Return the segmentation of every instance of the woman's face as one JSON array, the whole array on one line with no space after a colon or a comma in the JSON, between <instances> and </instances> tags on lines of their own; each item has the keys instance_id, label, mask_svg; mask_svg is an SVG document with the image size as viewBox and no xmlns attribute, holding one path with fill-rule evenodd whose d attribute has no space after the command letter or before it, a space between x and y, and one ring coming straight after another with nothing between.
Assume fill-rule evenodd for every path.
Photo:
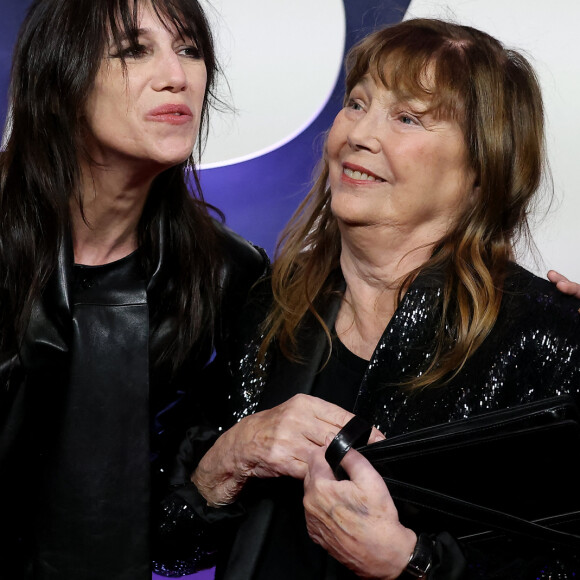
<instances>
[{"instance_id":1,"label":"woman's face","mask_svg":"<svg viewBox=\"0 0 580 580\"><path fill-rule=\"evenodd\" d=\"M189 38L182 38L176 29L164 27L147 3L143 3L140 12L138 41L141 48L136 52L131 49L128 40L123 42L126 74L116 48L112 44L104 57L86 106L85 116L88 129L85 144L92 160L106 167L121 167L128 164L163 169L184 162L192 152L199 129L207 77L205 65L193 40Z\"/></svg>"},{"instance_id":2,"label":"woman's face","mask_svg":"<svg viewBox=\"0 0 580 580\"><path fill-rule=\"evenodd\" d=\"M455 121L440 119L426 112L427 104L413 99L402 101L382 85L378 86L370 76L365 76L352 90L347 104L337 115L328 138L329 179L331 188L331 208L339 222L352 225L386 227L400 235L411 235L424 243L434 243L446 232L469 197L474 185L474 176L467 163L467 152L460 126Z\"/></svg>"}]
</instances>

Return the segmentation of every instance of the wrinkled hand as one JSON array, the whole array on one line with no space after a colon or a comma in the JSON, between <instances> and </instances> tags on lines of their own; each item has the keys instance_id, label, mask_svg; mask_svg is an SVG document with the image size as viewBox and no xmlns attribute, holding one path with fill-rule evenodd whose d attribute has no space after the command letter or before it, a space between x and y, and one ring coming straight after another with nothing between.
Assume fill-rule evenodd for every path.
<instances>
[{"instance_id":1,"label":"wrinkled hand","mask_svg":"<svg viewBox=\"0 0 580 580\"><path fill-rule=\"evenodd\" d=\"M580 284L571 281L561 274L553 270L550 270L547 275L548 279L555 284L558 289L562 292L577 297L575 298L580 298Z\"/></svg>"},{"instance_id":2,"label":"wrinkled hand","mask_svg":"<svg viewBox=\"0 0 580 580\"><path fill-rule=\"evenodd\" d=\"M318 398L303 394L295 396L277 407L246 417L221 436L202 459L192 477L192 481L210 505L217 506L231 503L235 499L249 477L270 478L284 475L303 480L308 470L307 463L311 451L323 447L327 436L333 437L354 415L338 406ZM385 438L378 430L374 429L371 435L371 443Z\"/></svg>"},{"instance_id":3,"label":"wrinkled hand","mask_svg":"<svg viewBox=\"0 0 580 580\"><path fill-rule=\"evenodd\" d=\"M304 482L305 491L304 505L309 536L336 559L363 578L394 579L402 573L416 544L417 538L413 531L404 527L399 521L397 511L386 485L380 475L363 456L353 449L347 453L341 464L351 479L337 482L324 457L324 446L310 455L309 470Z\"/></svg>"}]
</instances>

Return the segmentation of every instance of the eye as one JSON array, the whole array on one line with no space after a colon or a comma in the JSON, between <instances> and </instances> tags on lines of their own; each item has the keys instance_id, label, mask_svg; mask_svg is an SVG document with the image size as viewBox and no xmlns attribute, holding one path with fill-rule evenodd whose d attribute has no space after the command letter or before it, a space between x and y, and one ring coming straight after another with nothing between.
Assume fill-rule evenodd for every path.
<instances>
[{"instance_id":1,"label":"eye","mask_svg":"<svg viewBox=\"0 0 580 580\"><path fill-rule=\"evenodd\" d=\"M111 55L112 58L131 59L137 59L142 57L146 55L147 51L147 47L141 44L134 44L121 49L120 51Z\"/></svg>"},{"instance_id":2,"label":"eye","mask_svg":"<svg viewBox=\"0 0 580 580\"><path fill-rule=\"evenodd\" d=\"M184 46L178 50L178 54L190 58L195 59L199 59L203 58L201 52L195 44Z\"/></svg>"},{"instance_id":3,"label":"eye","mask_svg":"<svg viewBox=\"0 0 580 580\"><path fill-rule=\"evenodd\" d=\"M400 123L411 126L420 124L419 120L414 116L407 113L400 113L397 118Z\"/></svg>"},{"instance_id":4,"label":"eye","mask_svg":"<svg viewBox=\"0 0 580 580\"><path fill-rule=\"evenodd\" d=\"M363 108L362 104L354 99L353 100L352 98L348 100L345 108L351 109L357 111L363 110Z\"/></svg>"}]
</instances>

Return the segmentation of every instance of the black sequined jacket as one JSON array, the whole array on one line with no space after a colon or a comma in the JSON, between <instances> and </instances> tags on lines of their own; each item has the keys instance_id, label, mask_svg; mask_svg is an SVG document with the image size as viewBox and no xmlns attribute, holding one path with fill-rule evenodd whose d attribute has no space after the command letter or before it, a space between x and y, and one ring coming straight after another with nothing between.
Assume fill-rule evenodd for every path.
<instances>
[{"instance_id":1,"label":"black sequined jacket","mask_svg":"<svg viewBox=\"0 0 580 580\"><path fill-rule=\"evenodd\" d=\"M441 423L445 423L547 397L569 392L580 405L580 300L560 294L553 285L514 264L506 280L500 313L494 328L461 370L444 388L427 388L411 394L407 390L393 386L424 368L440 317L441 278L421 276L410 287L381 337L362 381L354 411L368 418L387 436ZM239 344L239 355L233 369L237 387L229 396L222 428L250 413L279 404L298 392L309 393L326 353L326 338L317 323L302 327L299 343L305 364L290 362L278 353L272 353L265 373L256 373L255 360L259 339L247 339ZM571 578L580 572L580 560L534 546L520 554L508 541L477 550L462 546L442 530L436 537L436 565L428 578L435 580L449 580L457 578L500 578L504 580L545 578ZM268 483L259 482L254 493L245 498L247 514L235 539L221 555L216 578L251 579L272 517L273 507L267 491ZM257 298L246 318L246 336L251 337L257 325L256 315L264 301ZM338 308L338 301L322 310L326 322L332 329ZM189 506L199 505L194 489L184 489L182 494ZM187 446L198 436L193 432ZM580 450L570 450L572 459Z\"/></svg>"},{"instance_id":2,"label":"black sequined jacket","mask_svg":"<svg viewBox=\"0 0 580 580\"><path fill-rule=\"evenodd\" d=\"M157 289L171 281L162 228L159 260L153 276L147 281L136 259L104 299L90 289L82 293L83 303L73 302L73 289L78 283L73 272L72 251L68 240L62 243L57 268L33 311L22 349L15 353L0 353L0 578L9 580L72 578L79 580L146 580L151 578L151 552L157 550L157 539L149 531L157 529L158 507L167 488L168 467L188 425L211 420L202 399L227 375L221 372L220 360L228 359L229 322L235 320L245 301L251 285L269 269L266 254L216 222L219 238L223 242L222 299L218 306L218 323L213 344L208 332L173 376L163 367L148 367L154 353L161 351L173 323L166 316L154 330L149 328L148 311ZM118 423L91 425L81 431L88 440L65 441L67 447L76 446L78 454L100 458L92 464L90 459L80 476L98 496L100 482L125 478L123 497L101 499L110 506L103 510L97 501L83 524L89 529L86 537L68 529L61 534L74 542L60 541L53 522L44 520L58 510L58 522L66 522L67 512L77 518L72 497L83 499L83 481L62 482L60 473L75 472L75 466L52 465L52 458L61 459L61 441L76 413L70 400L71 384L82 385L75 392L83 393L103 385L105 381L114 385L107 395L96 393L95 399L106 417L109 406L136 399L144 404L116 414ZM114 469L106 471L109 453L115 450L121 437L130 456L120 458ZM84 559L73 572L69 569L77 551L98 559L94 564ZM90 314L81 333L77 314L88 308ZM38 538L46 536L50 529L49 548L37 546ZM61 498L48 510L44 509L45 497L56 497ZM63 430L62 408L73 409ZM91 532L91 517L100 519L93 529L100 532ZM52 493L48 482L57 482L58 490ZM118 465L127 466L122 474L117 471ZM80 432L73 424L72 433Z\"/></svg>"}]
</instances>

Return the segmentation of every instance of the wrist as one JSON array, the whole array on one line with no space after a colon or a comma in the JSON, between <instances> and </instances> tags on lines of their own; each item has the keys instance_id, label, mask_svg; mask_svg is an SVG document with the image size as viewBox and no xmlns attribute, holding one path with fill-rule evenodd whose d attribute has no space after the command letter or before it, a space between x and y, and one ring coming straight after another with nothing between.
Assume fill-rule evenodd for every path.
<instances>
[{"instance_id":1,"label":"wrist","mask_svg":"<svg viewBox=\"0 0 580 580\"><path fill-rule=\"evenodd\" d=\"M434 548L434 543L430 536L424 533L417 535L417 540L413 551L409 557L408 563L400 577L402 579L415 579L426 580L433 564Z\"/></svg>"},{"instance_id":2,"label":"wrist","mask_svg":"<svg viewBox=\"0 0 580 580\"><path fill-rule=\"evenodd\" d=\"M220 437L201 459L196 469L190 478L192 482L211 507L220 507L230 504L236 500L237 496L243 487L247 478L243 476L234 459L235 451L232 444L232 439L228 431Z\"/></svg>"}]
</instances>

